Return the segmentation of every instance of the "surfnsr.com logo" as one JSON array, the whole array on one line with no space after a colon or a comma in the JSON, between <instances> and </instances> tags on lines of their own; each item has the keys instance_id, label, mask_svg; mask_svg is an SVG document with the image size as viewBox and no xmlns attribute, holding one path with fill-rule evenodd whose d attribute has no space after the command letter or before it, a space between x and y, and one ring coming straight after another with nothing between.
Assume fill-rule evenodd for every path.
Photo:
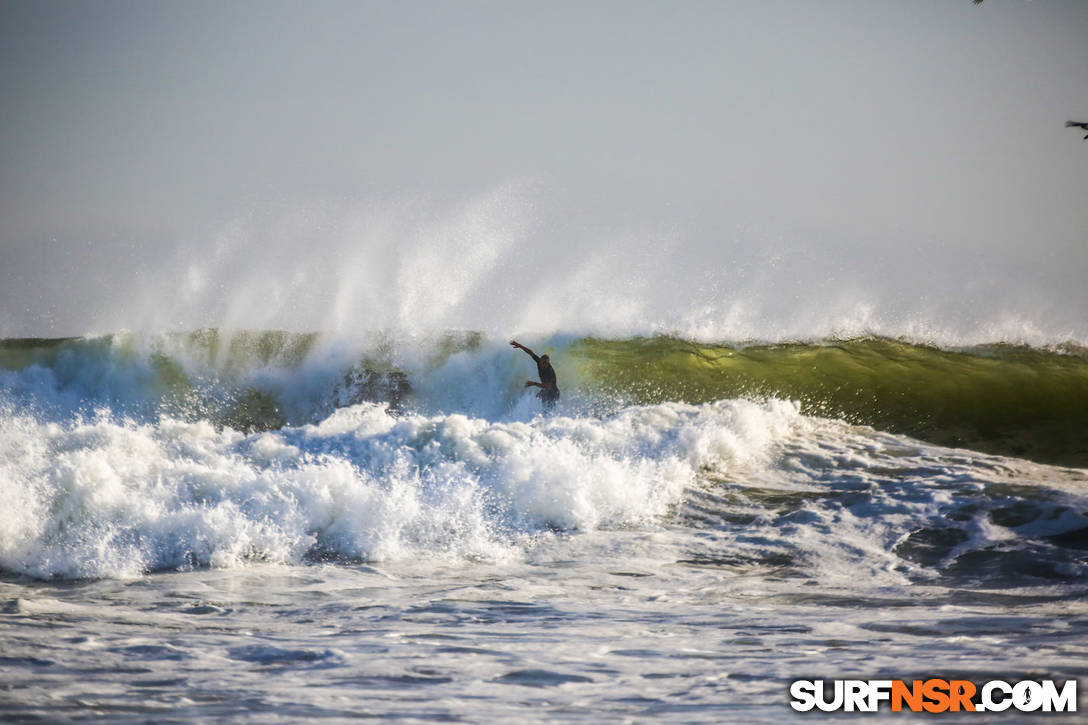
<instances>
[{"instance_id":1,"label":"surfnsr.com logo","mask_svg":"<svg viewBox=\"0 0 1088 725\"><path fill-rule=\"evenodd\" d=\"M1075 712L1077 708L1077 680L1065 681L1060 688L1054 680L1008 682L997 680L986 682L980 687L967 680L927 679L908 682L901 680L796 680L790 685L790 706L795 710L805 712L815 708L826 712L839 711L876 712L883 703L889 703L892 711L940 713L948 711L999 712L1012 708L1022 712Z\"/></svg>"}]
</instances>

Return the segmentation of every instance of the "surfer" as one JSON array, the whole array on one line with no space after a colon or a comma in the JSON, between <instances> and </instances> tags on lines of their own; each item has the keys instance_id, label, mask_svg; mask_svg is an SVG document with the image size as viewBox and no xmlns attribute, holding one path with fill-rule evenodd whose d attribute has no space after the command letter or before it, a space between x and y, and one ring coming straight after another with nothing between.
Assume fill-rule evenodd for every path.
<instances>
[{"instance_id":1,"label":"surfer","mask_svg":"<svg viewBox=\"0 0 1088 725\"><path fill-rule=\"evenodd\" d=\"M559 398L560 392L557 386L556 374L550 363L550 359L548 355L537 356L532 350L513 339L510 343L512 347L520 349L527 353L537 364L540 382L530 380L525 382L525 387L536 387L540 388L537 394L541 401L545 410L552 410Z\"/></svg>"}]
</instances>

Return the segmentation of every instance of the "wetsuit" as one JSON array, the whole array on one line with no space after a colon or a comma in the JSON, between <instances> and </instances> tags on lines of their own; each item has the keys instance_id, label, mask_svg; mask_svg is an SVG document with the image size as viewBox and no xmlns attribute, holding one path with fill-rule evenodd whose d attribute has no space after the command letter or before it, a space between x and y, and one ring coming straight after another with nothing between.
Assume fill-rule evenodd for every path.
<instances>
[{"instance_id":1,"label":"wetsuit","mask_svg":"<svg viewBox=\"0 0 1088 725\"><path fill-rule=\"evenodd\" d=\"M522 350L532 357L537 364L540 382L528 381L525 386L535 386L540 388L537 394L545 409L549 410L554 407L559 398L560 394L557 384L556 374L547 355L538 356L530 349L515 341L511 341L511 345Z\"/></svg>"},{"instance_id":2,"label":"wetsuit","mask_svg":"<svg viewBox=\"0 0 1088 725\"><path fill-rule=\"evenodd\" d=\"M541 358L534 356L536 360L541 387L537 394L546 410L554 407L559 398L560 394L557 384L556 374L550 362Z\"/></svg>"}]
</instances>

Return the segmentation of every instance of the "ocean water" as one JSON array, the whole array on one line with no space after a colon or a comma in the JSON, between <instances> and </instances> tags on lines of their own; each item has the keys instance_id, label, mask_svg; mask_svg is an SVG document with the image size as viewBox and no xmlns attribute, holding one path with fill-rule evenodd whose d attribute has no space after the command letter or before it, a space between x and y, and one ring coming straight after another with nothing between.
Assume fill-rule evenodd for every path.
<instances>
[{"instance_id":1,"label":"ocean water","mask_svg":"<svg viewBox=\"0 0 1088 725\"><path fill-rule=\"evenodd\" d=\"M331 334L204 329L191 332L0 340L0 718L5 720L390 719L414 721L575 721L775 722L790 717L788 685L797 678L1082 679L1088 672L1088 356L1076 343L931 345L878 337L771 343L711 343L672 337L540 336L522 341L552 356L564 397L550 416L524 384L536 367L503 338L481 332Z\"/></svg>"}]
</instances>

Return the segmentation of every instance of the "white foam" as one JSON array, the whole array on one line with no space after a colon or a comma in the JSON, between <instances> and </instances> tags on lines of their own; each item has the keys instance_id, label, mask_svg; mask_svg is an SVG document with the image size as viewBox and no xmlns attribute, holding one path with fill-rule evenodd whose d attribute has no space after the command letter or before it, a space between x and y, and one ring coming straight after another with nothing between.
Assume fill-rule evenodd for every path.
<instances>
[{"instance_id":1,"label":"white foam","mask_svg":"<svg viewBox=\"0 0 1088 725\"><path fill-rule=\"evenodd\" d=\"M145 424L107 418L56 424L16 415L5 416L0 431L0 495L8 504L0 518L0 567L37 576L130 577L152 569L206 565L229 568L253 560L296 562L319 551L372 560L418 557L500 558L520 555L522 537L541 536L552 530L577 531L652 524L682 497L701 467L727 468L764 455L784 429L799 417L792 404L733 401L701 406L674 404L630 408L606 419L562 416L497 422L459 414L390 416L383 405L363 404L339 410L320 423L246 436L230 429L218 430L205 421L188 423L167 418Z\"/></svg>"}]
</instances>

